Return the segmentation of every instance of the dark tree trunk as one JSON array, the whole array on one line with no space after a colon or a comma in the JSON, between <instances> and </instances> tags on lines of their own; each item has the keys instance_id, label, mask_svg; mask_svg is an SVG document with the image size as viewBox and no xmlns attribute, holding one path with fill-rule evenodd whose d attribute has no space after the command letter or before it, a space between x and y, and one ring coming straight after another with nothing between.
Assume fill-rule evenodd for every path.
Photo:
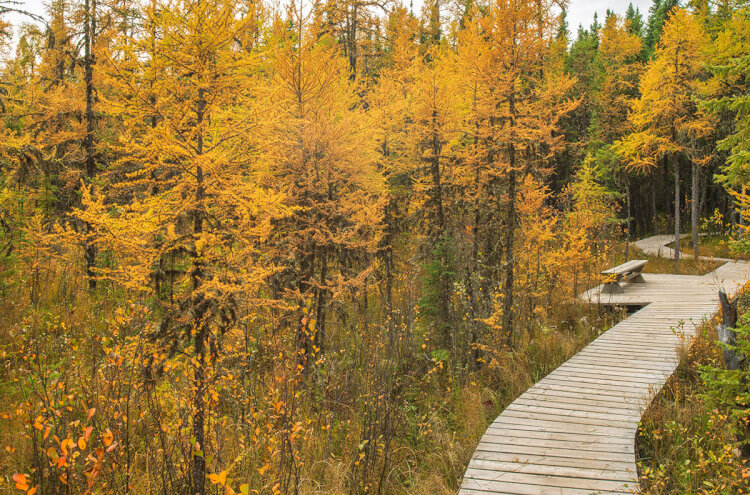
<instances>
[{"instance_id":1,"label":"dark tree trunk","mask_svg":"<svg viewBox=\"0 0 750 495\"><path fill-rule=\"evenodd\" d=\"M631 233L631 193L630 182L627 176L625 180L626 194L626 204L627 202L626 211L627 216L626 221L626 227L625 250L625 261L628 261L629 257L629 252Z\"/></svg>"},{"instance_id":2,"label":"dark tree trunk","mask_svg":"<svg viewBox=\"0 0 750 495\"><path fill-rule=\"evenodd\" d=\"M195 361L193 383L195 391L193 403L193 435L197 445L194 449L192 471L192 495L204 495L206 474L205 455L206 448L205 439L205 410L206 378L205 374L206 360L206 345L208 337L208 328L205 319L206 305L205 296L200 292L204 276L203 269L203 261L195 250L191 275L193 295L193 323L196 328L194 347ZM203 232L203 205L205 194L203 169L199 165L196 169L196 178L195 209L193 230L196 243ZM199 129L203 122L206 102L202 88L198 93L198 99L196 103L196 124ZM199 156L203 153L203 133L202 128L197 136L196 151Z\"/></svg>"},{"instance_id":3,"label":"dark tree trunk","mask_svg":"<svg viewBox=\"0 0 750 495\"><path fill-rule=\"evenodd\" d=\"M433 132L431 147L432 154L430 171L433 183L433 191L432 198L434 205L436 218L435 223L435 235L438 239L444 234L445 226L445 222L443 205L442 188L440 166L440 154L442 149L442 145L436 132ZM433 110L433 125L437 125L435 120L438 114Z\"/></svg>"},{"instance_id":4,"label":"dark tree trunk","mask_svg":"<svg viewBox=\"0 0 750 495\"><path fill-rule=\"evenodd\" d=\"M193 404L194 413L193 422L193 433L196 443L193 447L193 464L192 474L193 482L192 495L204 495L205 491L205 407L206 381L205 373L206 357L206 325L202 323L195 337L195 353L196 363L194 369L193 385L196 389Z\"/></svg>"},{"instance_id":5,"label":"dark tree trunk","mask_svg":"<svg viewBox=\"0 0 750 495\"><path fill-rule=\"evenodd\" d=\"M475 188L477 192L477 196L474 206L474 218L472 248L472 259L471 272L468 278L467 285L469 292L470 311L471 323L471 357L473 369L479 369L481 354L478 346L479 342L478 327L476 322L478 306L478 294L480 287L474 285L479 276L478 272L479 266L479 228L481 219L479 197L478 193L480 186L480 173L478 167L475 172Z\"/></svg>"},{"instance_id":6,"label":"dark tree trunk","mask_svg":"<svg viewBox=\"0 0 750 495\"><path fill-rule=\"evenodd\" d=\"M674 209L674 204L673 197L666 193L668 189L670 184L669 169L670 162L668 157L663 157L663 178L662 176L663 183L663 187L658 190L665 191L665 194L663 194L664 202L664 206L663 210L665 217L665 222L668 217L669 211ZM665 234L668 234L668 226L665 226Z\"/></svg>"},{"instance_id":7,"label":"dark tree trunk","mask_svg":"<svg viewBox=\"0 0 750 495\"><path fill-rule=\"evenodd\" d=\"M675 235L674 246L674 271L676 275L679 271L680 249L680 183L679 160L675 157L673 160L675 184L674 197L674 231Z\"/></svg>"},{"instance_id":8,"label":"dark tree trunk","mask_svg":"<svg viewBox=\"0 0 750 495\"><path fill-rule=\"evenodd\" d=\"M477 282L479 279L479 242L481 215L480 206L481 175L479 164L475 164L475 170L474 185L475 195L473 209L472 247L471 264L470 271L467 277L467 284L470 308L470 347L471 365L474 370L478 369L480 365L481 354L479 347L479 330L477 322L477 316L481 287ZM475 126L476 132L474 136L474 146L478 145L479 141L479 121L475 120ZM475 84L473 96L473 105L476 106L477 94L477 88Z\"/></svg>"},{"instance_id":9,"label":"dark tree trunk","mask_svg":"<svg viewBox=\"0 0 750 495\"><path fill-rule=\"evenodd\" d=\"M96 25L95 21L96 13L96 0L85 0L84 5L84 73L86 106L85 110L86 132L83 143L85 158L86 176L89 181L95 176L96 172L94 135L95 123L93 73L94 59L93 48ZM87 235L86 242L84 247L89 291L95 290L97 283L95 273L95 269L97 250L96 246L92 238L93 234L91 226L87 223L84 227Z\"/></svg>"},{"instance_id":10,"label":"dark tree trunk","mask_svg":"<svg viewBox=\"0 0 750 495\"><path fill-rule=\"evenodd\" d=\"M508 181L508 202L506 218L507 226L505 245L505 278L503 290L504 299L503 304L503 329L506 334L506 339L509 346L513 345L513 325L514 321L513 314L514 272L515 258L514 247L516 212L516 153L515 146L511 143L508 147L508 164L509 168ZM515 127L515 94L511 93L509 100L510 127Z\"/></svg>"},{"instance_id":11,"label":"dark tree trunk","mask_svg":"<svg viewBox=\"0 0 750 495\"><path fill-rule=\"evenodd\" d=\"M658 222L656 200L656 188L655 181L651 179L651 209L653 217L653 234L656 235L658 234Z\"/></svg>"},{"instance_id":12,"label":"dark tree trunk","mask_svg":"<svg viewBox=\"0 0 750 495\"><path fill-rule=\"evenodd\" d=\"M384 240L385 244L384 254L385 280L385 293L387 316L387 326L389 341L392 347L395 341L395 327L392 291L393 293L393 245L395 230L393 210L395 207L395 198L391 197L388 204L385 209L385 236Z\"/></svg>"},{"instance_id":13,"label":"dark tree trunk","mask_svg":"<svg viewBox=\"0 0 750 495\"><path fill-rule=\"evenodd\" d=\"M506 338L508 345L512 345L513 339L513 303L514 281L514 236L516 209L515 201L516 189L516 173L513 169L515 160L515 150L511 145L510 158L511 171L509 173L507 217L507 227L505 242L505 279L503 291L504 296L503 305L503 329L506 334Z\"/></svg>"},{"instance_id":14,"label":"dark tree trunk","mask_svg":"<svg viewBox=\"0 0 750 495\"><path fill-rule=\"evenodd\" d=\"M694 163L692 165L692 188L691 211L691 225L692 245L694 253L694 259L698 260L698 222L699 210L700 188L700 167Z\"/></svg>"},{"instance_id":15,"label":"dark tree trunk","mask_svg":"<svg viewBox=\"0 0 750 495\"><path fill-rule=\"evenodd\" d=\"M707 199L710 181L711 173L701 174L700 186L701 185L699 210L699 214L707 218Z\"/></svg>"},{"instance_id":16,"label":"dark tree trunk","mask_svg":"<svg viewBox=\"0 0 750 495\"><path fill-rule=\"evenodd\" d=\"M348 29L348 55L351 72L350 78L354 79L356 78L358 57L357 34L358 28L359 2L355 0L352 4Z\"/></svg>"},{"instance_id":17,"label":"dark tree trunk","mask_svg":"<svg viewBox=\"0 0 750 495\"><path fill-rule=\"evenodd\" d=\"M432 192L432 199L434 208L433 245L438 247L438 251L440 266L440 272L438 276L438 323L446 345L450 344L454 351L453 355L455 358L455 343L451 326L449 320L450 313L449 308L450 293L449 279L447 275L447 259L446 252L447 248L445 236L446 226L443 203L443 195L440 165L440 155L442 151L442 145L437 132L437 111L433 110L432 115L432 122L433 130L430 143L431 151L430 171L433 183Z\"/></svg>"},{"instance_id":18,"label":"dark tree trunk","mask_svg":"<svg viewBox=\"0 0 750 495\"><path fill-rule=\"evenodd\" d=\"M728 194L722 187L720 192L721 198L721 205L722 203L721 209L722 215L725 220L729 217L730 224L733 220L733 213L731 216L729 213L729 207L730 199Z\"/></svg>"},{"instance_id":19,"label":"dark tree trunk","mask_svg":"<svg viewBox=\"0 0 750 495\"><path fill-rule=\"evenodd\" d=\"M326 311L327 299L327 290L325 287L319 287L317 291L317 307L315 341L318 348L318 353L322 355L325 343L325 333L327 313ZM322 251L320 275L320 285L323 286L327 285L328 261L328 255L327 248L323 247Z\"/></svg>"}]
</instances>

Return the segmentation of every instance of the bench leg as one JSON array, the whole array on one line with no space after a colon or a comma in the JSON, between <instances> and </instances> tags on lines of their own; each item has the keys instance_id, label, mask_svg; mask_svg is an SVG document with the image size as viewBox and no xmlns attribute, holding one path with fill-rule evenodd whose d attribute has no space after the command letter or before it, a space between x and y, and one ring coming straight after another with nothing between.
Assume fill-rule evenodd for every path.
<instances>
[{"instance_id":1,"label":"bench leg","mask_svg":"<svg viewBox=\"0 0 750 495\"><path fill-rule=\"evenodd\" d=\"M643 278L642 274L639 273L639 274L628 281L630 283L646 283L645 279Z\"/></svg>"},{"instance_id":2,"label":"bench leg","mask_svg":"<svg viewBox=\"0 0 750 495\"><path fill-rule=\"evenodd\" d=\"M624 292L622 288L619 283L615 282L611 282L609 283L605 283L602 288L601 291L602 294L618 294Z\"/></svg>"}]
</instances>

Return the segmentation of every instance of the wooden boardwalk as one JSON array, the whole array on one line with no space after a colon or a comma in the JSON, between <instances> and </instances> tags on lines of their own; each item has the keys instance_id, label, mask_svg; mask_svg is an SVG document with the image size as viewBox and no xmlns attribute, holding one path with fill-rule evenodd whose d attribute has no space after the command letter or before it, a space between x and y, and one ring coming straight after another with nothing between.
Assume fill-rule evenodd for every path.
<instances>
[{"instance_id":1,"label":"wooden boardwalk","mask_svg":"<svg viewBox=\"0 0 750 495\"><path fill-rule=\"evenodd\" d=\"M674 259L674 249L666 246L674 241L674 235L656 235L634 242L635 247L647 255L660 257ZM698 259L705 260L730 262L734 260L724 258L714 258L700 255ZM690 248L690 234L683 234L679 237L688 241L684 245ZM692 255L686 255L682 252L682 257L688 258L692 258Z\"/></svg>"},{"instance_id":2,"label":"wooden boardwalk","mask_svg":"<svg viewBox=\"0 0 750 495\"><path fill-rule=\"evenodd\" d=\"M583 295L587 300L608 304L647 305L602 335L511 403L495 420L482 438L464 475L459 495L498 493L539 495L552 494L612 494L635 493L639 488L636 471L634 441L640 418L651 399L662 387L677 366L677 348L701 323L718 310L718 288L733 294L750 276L750 263L728 263L704 276L687 276L644 274L646 284L624 284L624 293L599 295L599 287Z\"/></svg>"}]
</instances>

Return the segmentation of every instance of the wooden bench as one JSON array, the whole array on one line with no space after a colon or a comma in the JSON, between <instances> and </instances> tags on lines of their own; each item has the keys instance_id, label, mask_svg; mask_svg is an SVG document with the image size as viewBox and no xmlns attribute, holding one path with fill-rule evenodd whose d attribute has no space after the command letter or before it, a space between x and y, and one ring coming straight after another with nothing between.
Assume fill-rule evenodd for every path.
<instances>
[{"instance_id":1,"label":"wooden bench","mask_svg":"<svg viewBox=\"0 0 750 495\"><path fill-rule=\"evenodd\" d=\"M601 292L605 294L620 293L624 292L619 282L642 283L646 282L642 276L642 270L648 260L630 260L625 263L610 269L602 271L601 274L606 277Z\"/></svg>"}]
</instances>

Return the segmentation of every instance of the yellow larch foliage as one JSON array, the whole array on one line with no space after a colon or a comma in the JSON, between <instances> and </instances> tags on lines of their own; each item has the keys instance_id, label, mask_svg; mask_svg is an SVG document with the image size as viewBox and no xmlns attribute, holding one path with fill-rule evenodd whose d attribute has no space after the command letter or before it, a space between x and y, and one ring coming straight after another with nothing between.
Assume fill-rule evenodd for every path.
<instances>
[{"instance_id":1,"label":"yellow larch foliage","mask_svg":"<svg viewBox=\"0 0 750 495\"><path fill-rule=\"evenodd\" d=\"M100 271L134 293L150 293L159 323L149 336L154 345L145 350L152 373L167 367L177 351L188 349L190 359L184 375L191 388L190 477L194 492L202 492L206 476L206 458L212 442L207 414L215 375L214 368L224 334L233 331L268 301L261 293L267 278L275 272L274 261L260 245L272 234L272 223L290 214L283 191L270 191L258 184L265 163L251 148L262 140L259 134L261 110L272 106L252 38L245 37L246 29L258 20L235 2L180 1L152 3L141 29L118 40L125 56L112 62L113 91L109 102L126 130L115 147L120 157L110 174L116 186L108 200L103 189L92 195L84 188L83 207L75 213L96 233L97 241L116 261Z\"/></svg>"},{"instance_id":2,"label":"yellow larch foliage","mask_svg":"<svg viewBox=\"0 0 750 495\"><path fill-rule=\"evenodd\" d=\"M600 91L595 94L596 117L597 121L596 132L596 138L608 143L620 138L629 130L631 125L628 121L628 115L638 91L638 81L643 69L642 64L638 59L642 49L641 39L636 35L629 32L627 23L618 16L613 14L608 16L600 34L600 45L599 52L603 66L606 67Z\"/></svg>"},{"instance_id":3,"label":"yellow larch foliage","mask_svg":"<svg viewBox=\"0 0 750 495\"><path fill-rule=\"evenodd\" d=\"M698 108L696 99L699 94L701 78L704 72L705 52L707 39L698 19L685 9L676 8L667 22L654 58L648 65L640 81L641 96L634 103L629 117L635 131L616 145L617 152L627 159L630 169L647 170L656 167L658 159L679 154L694 158L696 140L707 135L713 128L713 120Z\"/></svg>"},{"instance_id":4,"label":"yellow larch foliage","mask_svg":"<svg viewBox=\"0 0 750 495\"><path fill-rule=\"evenodd\" d=\"M342 57L329 35L323 33L318 25L308 20L301 7L291 5L286 19L278 18L273 23L271 63L268 69L274 102L271 119L263 124L262 158L265 164L260 180L289 199L283 204L294 213L274 225L269 242L274 259L283 269L273 279L274 290L305 314L312 312L316 322L314 344L319 349L324 349L328 309L344 298L361 290L372 275L374 267L370 255L375 252L381 233L379 210L384 185L383 177L377 167L376 134L358 99L359 82L352 79L346 59ZM310 342L299 335L306 353L311 350ZM299 314L296 321L301 321L304 314Z\"/></svg>"},{"instance_id":5,"label":"yellow larch foliage","mask_svg":"<svg viewBox=\"0 0 750 495\"><path fill-rule=\"evenodd\" d=\"M516 266L517 202L518 185L530 174L542 177L550 170L550 159L562 144L562 134L558 132L561 118L576 108L579 102L567 96L574 83L573 78L560 72L549 54L557 31L558 18L548 2L517 0L497 0L490 3L485 12L476 11L459 39L459 59L472 84L464 85L471 111L464 129L476 139L470 163L486 163L470 174L484 191L474 195L505 203L501 215L493 214L483 224L487 229L504 229L503 252L485 252L487 264L497 267L495 274L503 279L501 305L495 309L503 313L503 330L509 343L513 338L514 280Z\"/></svg>"}]
</instances>

